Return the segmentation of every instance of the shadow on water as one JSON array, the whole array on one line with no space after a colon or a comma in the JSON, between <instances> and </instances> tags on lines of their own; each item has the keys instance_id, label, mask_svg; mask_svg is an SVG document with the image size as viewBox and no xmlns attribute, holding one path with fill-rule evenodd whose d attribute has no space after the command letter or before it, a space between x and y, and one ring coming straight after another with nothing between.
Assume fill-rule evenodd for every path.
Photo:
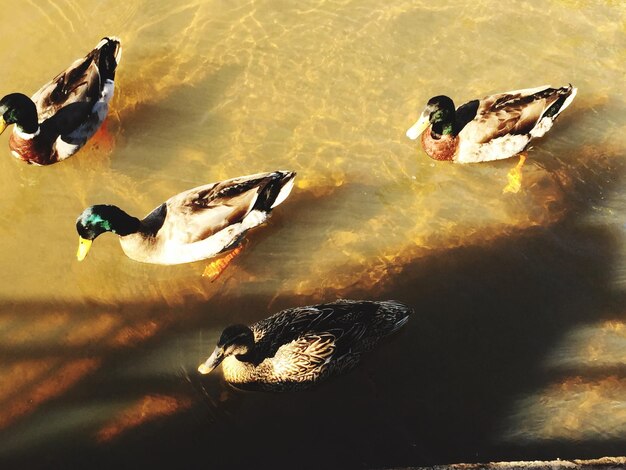
<instances>
[{"instance_id":1,"label":"shadow on water","mask_svg":"<svg viewBox=\"0 0 626 470\"><path fill-rule=\"evenodd\" d=\"M170 146L169 142L173 139L181 143L175 147L177 151L183 151L193 144L198 142L198 136L210 136L221 135L228 122L227 118L216 108L220 99L236 80L237 76L243 72L243 66L229 64L216 69L207 65L207 69L191 83L185 80L181 83L175 71L168 71L169 82L159 85L166 90L162 93L157 89L156 96L148 96L135 103L121 103L120 118L122 122L122 140L130 143L131 136L141 151L151 155L159 154L159 158L145 158L141 165L148 165L147 169L159 170L176 162L179 156L175 151L158 153L158 150ZM204 153L210 152L210 147L197 150ZM181 103L190 104L181 108Z\"/></svg>"},{"instance_id":2,"label":"shadow on water","mask_svg":"<svg viewBox=\"0 0 626 470\"><path fill-rule=\"evenodd\" d=\"M404 330L367 357L358 370L302 393L273 394L237 392L225 385L217 373L199 379L194 368L208 355L218 333L202 338L200 332L245 319L252 321L285 307L323 300L289 295L251 295L233 298L218 289L211 301L211 316L206 315L207 304L191 301L182 304L179 313L164 305L125 306L120 310L140 309L153 319L170 316L167 327L137 346L109 352L99 372L86 378L18 424L2 430L0 441L52 418L72 420L64 411L96 403L135 401L146 395L186 396L188 405L103 442L96 439L98 425L87 423L46 438L37 446L5 452L5 457L23 468L44 468L57 465L97 468L135 468L139 465L156 468L258 468L259 462L270 463L272 468L363 468L511 459L585 458L623 453L623 436L597 434L592 440L530 438L519 442L503 439L517 400L563 378L544 367L545 359L567 332L581 325L624 318L624 295L610 286L618 237L608 229L583 223L584 217L597 206L603 193L622 180L623 170L616 162L599 159L580 169L567 190L572 204L567 215L555 225L514 231L488 243L438 251L397 268L396 274L373 289L353 288L336 292L336 296L355 298L393 298L411 304L417 312ZM611 376L624 380L624 367L594 368L594 377ZM13 307L34 314L49 308L46 304ZM142 375L142 358L156 364L155 373ZM158 352L170 348L161 362ZM115 413L98 417L100 424Z\"/></svg>"}]
</instances>

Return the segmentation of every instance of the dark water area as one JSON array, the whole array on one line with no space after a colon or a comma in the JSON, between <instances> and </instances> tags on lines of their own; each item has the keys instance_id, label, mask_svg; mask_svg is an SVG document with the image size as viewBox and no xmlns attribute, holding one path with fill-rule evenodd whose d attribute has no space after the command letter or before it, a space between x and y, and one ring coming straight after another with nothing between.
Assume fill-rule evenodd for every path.
<instances>
[{"instance_id":1,"label":"dark water area","mask_svg":"<svg viewBox=\"0 0 626 470\"><path fill-rule=\"evenodd\" d=\"M375 296L380 299L395 298L414 306L416 311L406 328L370 353L360 368L305 392L280 394L240 392L225 384L218 373L202 378L193 372L200 355L209 351L209 340L203 352L192 346L199 330L228 321L244 321L270 306L271 311L312 300L300 297L247 296L233 300L226 294L213 298L210 317L200 314L174 324L139 346L109 356L102 368L110 372L93 374L60 397L42 406L39 430L47 438L4 461L3 468L371 468L501 460L590 458L624 453L619 410L596 414L593 426L598 428L594 439L537 439L530 430L524 435L524 417L512 414L520 397L532 395L553 384L565 384L571 379L601 383L606 378L624 392L624 365L555 370L546 369L546 358L567 332L586 325L624 320L624 293L614 289L611 279L618 239L610 230L580 223L609 187L580 181L570 193L570 211L562 221L550 227L536 227L509 234L486 244L439 251L401 267ZM121 439L96 443L88 425L84 432L45 429L67 409L90 413L88 404L135 399L143 395L193 396L189 408L126 431ZM169 374L147 378L120 372L151 357ZM158 317L169 312L156 305L129 304L120 308ZM325 297L371 297L371 291L347 289L341 292L325 292ZM556 405L574 416L581 410L564 395ZM18 433L5 428L0 440L19 445ZM28 316L49 306L33 303L20 306ZM206 311L205 303L190 303L185 310ZM61 421L72 421L71 410ZM47 351L31 351L33 357Z\"/></svg>"}]
</instances>

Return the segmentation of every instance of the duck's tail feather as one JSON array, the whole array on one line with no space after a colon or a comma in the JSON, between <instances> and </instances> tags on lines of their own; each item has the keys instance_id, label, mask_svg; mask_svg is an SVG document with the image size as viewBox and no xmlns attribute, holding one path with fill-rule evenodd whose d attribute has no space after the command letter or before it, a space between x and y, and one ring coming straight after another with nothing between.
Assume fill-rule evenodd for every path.
<instances>
[{"instance_id":1,"label":"duck's tail feather","mask_svg":"<svg viewBox=\"0 0 626 470\"><path fill-rule=\"evenodd\" d=\"M95 56L93 60L97 62L101 78L104 80L114 80L116 69L121 59L122 49L120 39L114 36L113 36L103 38L92 52Z\"/></svg>"},{"instance_id":2,"label":"duck's tail feather","mask_svg":"<svg viewBox=\"0 0 626 470\"><path fill-rule=\"evenodd\" d=\"M377 302L380 306L379 311L379 316L382 312L385 318L385 323L390 326L384 334L392 334L406 324L410 315L415 312L411 307L398 301L392 300L383 301Z\"/></svg>"},{"instance_id":3,"label":"duck's tail feather","mask_svg":"<svg viewBox=\"0 0 626 470\"><path fill-rule=\"evenodd\" d=\"M558 95L558 99L543 113L542 118L548 117L553 120L565 109L570 105L577 93L577 89L570 84L569 85L555 90L556 94Z\"/></svg>"},{"instance_id":4,"label":"duck's tail feather","mask_svg":"<svg viewBox=\"0 0 626 470\"><path fill-rule=\"evenodd\" d=\"M556 96L556 98L552 103L540 116L535 125L530 131L530 136L533 138L542 137L552 126L554 122L561 112L568 107L576 95L577 89L571 85L559 88L549 88L543 92L545 93L549 93L546 98L550 97L551 102Z\"/></svg>"},{"instance_id":5,"label":"duck's tail feather","mask_svg":"<svg viewBox=\"0 0 626 470\"><path fill-rule=\"evenodd\" d=\"M252 210L258 210L266 212L270 212L275 207L283 202L290 193L293 187L296 173L292 171L276 171L270 175L270 180L261 191Z\"/></svg>"}]
</instances>

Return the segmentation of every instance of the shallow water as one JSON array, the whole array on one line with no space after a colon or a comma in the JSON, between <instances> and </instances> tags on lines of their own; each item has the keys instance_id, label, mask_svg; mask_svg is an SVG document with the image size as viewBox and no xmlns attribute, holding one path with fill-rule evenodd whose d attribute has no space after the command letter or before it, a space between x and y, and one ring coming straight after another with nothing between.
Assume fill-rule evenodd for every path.
<instances>
[{"instance_id":1,"label":"shallow water","mask_svg":"<svg viewBox=\"0 0 626 470\"><path fill-rule=\"evenodd\" d=\"M122 37L124 50L107 127L111 138L97 140L66 162L42 169L11 159L5 134L0 139L1 241L0 308L0 458L34 468L62 461L106 467L115 462L244 467L268 460L276 467L373 467L503 459L568 458L623 454L626 435L626 261L625 120L626 4L619 1L500 2L492 0L437 2L407 1L191 1L171 2L5 1L0 14L5 33L0 52L3 69L1 92L31 93L109 33ZM280 395L240 393L227 387L216 373L200 380L194 369L207 356L222 328L232 322L253 322L286 307L339 298L395 298L413 305L417 312L403 332L381 346L358 370L305 393ZM139 217L173 194L203 183L273 169L297 170L296 189L265 226L250 234L246 250L214 284L201 279L202 263L170 267L138 264L125 257L113 235L99 237L85 262L77 263L75 219L88 204L113 203ZM523 190L517 194L501 194L514 160L465 167L431 161L404 134L431 95L448 94L458 103L499 91L570 81L580 92L547 137L536 142L524 171Z\"/></svg>"}]
</instances>

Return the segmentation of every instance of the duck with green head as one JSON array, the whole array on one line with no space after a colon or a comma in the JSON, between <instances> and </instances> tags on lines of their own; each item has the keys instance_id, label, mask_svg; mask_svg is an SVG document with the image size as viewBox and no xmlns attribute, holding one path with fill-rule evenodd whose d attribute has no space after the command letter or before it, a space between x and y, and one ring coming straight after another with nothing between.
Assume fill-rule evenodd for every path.
<instances>
[{"instance_id":1,"label":"duck with green head","mask_svg":"<svg viewBox=\"0 0 626 470\"><path fill-rule=\"evenodd\" d=\"M95 133L104 121L108 111L108 104L113 95L116 68L121 58L121 47L119 39L114 37L106 37L85 57L77 60L43 87L30 98L22 93L11 93L0 99L0 134L10 125L15 125L9 143L12 155L21 160L38 165L48 165L65 159L77 152Z\"/></svg>"},{"instance_id":2,"label":"duck with green head","mask_svg":"<svg viewBox=\"0 0 626 470\"><path fill-rule=\"evenodd\" d=\"M533 138L543 136L552 126L555 119L574 99L577 89L569 85L558 89L545 86L502 93L488 96L479 100L472 100L455 109L454 102L449 97L441 95L431 98L428 102L418 121L406 132L407 137L415 141L421 134L422 147L431 158L459 163L475 163L510 158L525 150Z\"/></svg>"},{"instance_id":3,"label":"duck with green head","mask_svg":"<svg viewBox=\"0 0 626 470\"><path fill-rule=\"evenodd\" d=\"M112 205L96 205L86 208L76 221L79 243L77 258L80 262L86 257L94 240L103 233L110 232L118 235L124 253L130 258L140 262L169 265L187 263L214 257L238 247L246 232L266 221L274 208L285 200L293 187L295 172L287 171L276 171L240 177L216 183L212 183L188 190L172 197L157 207L141 220ZM208 267L206 272L212 272Z\"/></svg>"}]
</instances>

